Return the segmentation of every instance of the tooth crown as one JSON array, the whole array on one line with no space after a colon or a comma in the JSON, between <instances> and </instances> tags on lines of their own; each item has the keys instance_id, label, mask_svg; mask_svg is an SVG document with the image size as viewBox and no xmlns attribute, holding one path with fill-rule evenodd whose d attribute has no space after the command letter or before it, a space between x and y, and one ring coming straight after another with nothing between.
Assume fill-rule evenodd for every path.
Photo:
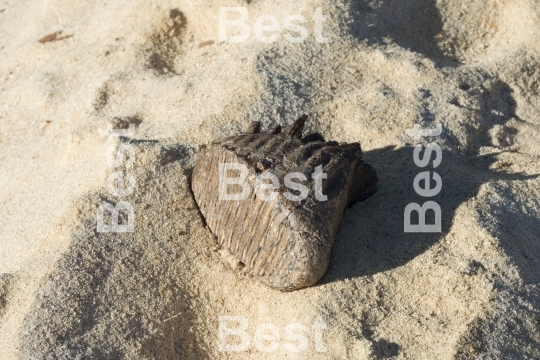
<instances>
[{"instance_id":1,"label":"tooth crown","mask_svg":"<svg viewBox=\"0 0 540 360\"><path fill-rule=\"evenodd\" d=\"M260 123L253 122L244 134L216 140L210 144L201 146L192 179L192 187L196 200L208 226L216 235L221 246L227 248L238 260L242 261L252 274L271 287L284 291L289 291L313 285L324 275L328 266L331 247L344 209L357 201L364 199L376 191L377 177L375 170L361 160L362 152L359 143L341 144L332 141L326 142L320 134L312 134L302 138L302 129L308 116L304 115L283 132L280 125L271 124L267 130L260 132ZM251 190L244 200L219 200L219 167L220 163L238 163L246 166L249 174L245 180ZM270 201L257 197L254 189L257 176L268 172L274 174L279 180L279 189L274 190L278 195ZM303 200L293 201L284 196L287 192L298 196L298 191L287 188L284 184L285 175L295 172L303 174L307 181L293 180L306 186L309 192ZM317 180L313 177L317 166L322 166L322 172L326 174L326 178ZM315 197L316 185L322 181L322 187L318 193L326 196L326 202Z\"/></svg>"}]
</instances>

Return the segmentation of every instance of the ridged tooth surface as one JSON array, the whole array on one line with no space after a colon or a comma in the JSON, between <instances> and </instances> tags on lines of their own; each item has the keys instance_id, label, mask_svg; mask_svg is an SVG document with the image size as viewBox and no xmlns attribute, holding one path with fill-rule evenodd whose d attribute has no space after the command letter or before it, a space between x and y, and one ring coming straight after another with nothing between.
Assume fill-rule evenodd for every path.
<instances>
[{"instance_id":1,"label":"ridged tooth surface","mask_svg":"<svg viewBox=\"0 0 540 360\"><path fill-rule=\"evenodd\" d=\"M217 140L206 146L201 147L192 178L192 187L196 200L209 228L217 235L219 244L226 248L256 276L268 285L285 292L312 285L320 279L326 270L335 233L343 212L352 194L365 194L376 189L376 173L368 164L358 166L361 156L360 144L342 144L321 141L303 142L300 137L299 126L291 126L280 131L279 125L273 124L269 129L259 132L257 124L252 124L246 134ZM245 200L219 200L219 184L218 169L220 163L240 163L247 167L249 174L246 181L252 190ZM278 177L280 184L276 200L264 201L255 195L254 187L256 176L268 170ZM301 172L308 180L302 183L309 188L308 198L300 202L294 202L286 199L283 194L289 190L284 185L284 176L291 172ZM315 181L311 176L317 165L322 165L328 177L323 184L323 193L328 196L328 201L320 202L313 198ZM369 183L352 184L359 179ZM297 129L293 136L289 135L292 129Z\"/></svg>"}]
</instances>

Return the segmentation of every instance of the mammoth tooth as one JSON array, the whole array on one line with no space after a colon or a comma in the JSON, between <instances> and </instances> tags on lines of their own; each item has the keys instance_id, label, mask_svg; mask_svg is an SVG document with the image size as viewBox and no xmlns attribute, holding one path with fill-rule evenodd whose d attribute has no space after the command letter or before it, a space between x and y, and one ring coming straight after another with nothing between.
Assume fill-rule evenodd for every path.
<instances>
[{"instance_id":1,"label":"mammoth tooth","mask_svg":"<svg viewBox=\"0 0 540 360\"><path fill-rule=\"evenodd\" d=\"M289 291L313 285L324 275L328 266L331 248L344 211L348 206L365 199L377 190L377 173L372 167L361 160L362 152L359 143L341 144L331 141L327 143L320 134L316 133L302 137L302 131L308 115L303 115L294 124L283 131L280 125L273 123L263 132L259 122L253 122L244 134L216 140L210 144L200 147L192 178L192 190L200 210L221 246L229 250L252 274L271 287L283 291ZM273 185L267 183L274 175Z\"/></svg>"},{"instance_id":2,"label":"mammoth tooth","mask_svg":"<svg viewBox=\"0 0 540 360\"><path fill-rule=\"evenodd\" d=\"M282 128L281 125L277 124L276 122L272 122L264 133L267 134L273 134L275 135L281 133Z\"/></svg>"},{"instance_id":3,"label":"mammoth tooth","mask_svg":"<svg viewBox=\"0 0 540 360\"><path fill-rule=\"evenodd\" d=\"M253 121L249 126L247 130L246 129L246 134L255 134L260 132L261 126L261 122L255 121Z\"/></svg>"},{"instance_id":4,"label":"mammoth tooth","mask_svg":"<svg viewBox=\"0 0 540 360\"><path fill-rule=\"evenodd\" d=\"M289 134L290 136L294 136L298 138L301 138L303 128L304 128L305 121L307 120L308 116L305 114L299 118L293 125L289 130Z\"/></svg>"}]
</instances>

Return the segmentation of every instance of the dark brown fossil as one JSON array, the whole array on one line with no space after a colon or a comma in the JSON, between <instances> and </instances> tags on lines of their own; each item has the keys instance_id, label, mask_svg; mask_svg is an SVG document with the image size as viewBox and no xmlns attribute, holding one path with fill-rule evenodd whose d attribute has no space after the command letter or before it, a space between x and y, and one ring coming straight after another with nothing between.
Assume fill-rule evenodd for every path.
<instances>
[{"instance_id":1,"label":"dark brown fossil","mask_svg":"<svg viewBox=\"0 0 540 360\"><path fill-rule=\"evenodd\" d=\"M284 291L289 291L313 285L323 276L327 269L332 244L345 208L372 195L377 190L377 173L372 167L361 160L362 152L359 143L343 144L333 141L326 141L317 133L302 137L302 131L308 115L304 115L283 132L280 125L273 123L263 132L259 122L253 122L244 134L216 140L210 144L201 146L192 178L192 187L196 200L209 228L217 235L218 242L246 266L252 274L271 287ZM247 169L245 181L251 192L241 201L242 185L226 185L227 178L238 178L242 173L237 170L221 171L221 189L227 189L228 194L239 194L235 200L220 199L220 176L219 164L240 164ZM279 181L279 187L274 189L274 199L266 200L256 194L256 180L259 175L273 173ZM306 186L307 194L289 184L285 186L286 175L296 173L289 181ZM317 166L322 166L323 177L315 176ZM270 196L271 189L262 190L263 195ZM317 184L322 184L322 189L317 190ZM326 201L321 200L322 195L326 196Z\"/></svg>"}]
</instances>

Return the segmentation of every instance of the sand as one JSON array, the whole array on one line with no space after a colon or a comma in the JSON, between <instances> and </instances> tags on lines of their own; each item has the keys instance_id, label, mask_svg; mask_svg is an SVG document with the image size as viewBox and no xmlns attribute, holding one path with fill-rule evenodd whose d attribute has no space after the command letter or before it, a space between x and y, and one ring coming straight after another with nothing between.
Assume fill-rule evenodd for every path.
<instances>
[{"instance_id":1,"label":"sand","mask_svg":"<svg viewBox=\"0 0 540 360\"><path fill-rule=\"evenodd\" d=\"M540 358L540 142L540 4L534 0L464 1L240 1L141 1L96 2L0 0L0 352L2 359L490 359ZM303 113L311 115L306 131L320 131L326 139L361 143L366 161L379 171L379 190L374 196L346 210L334 244L329 271L316 286L285 294L262 285L220 247L200 215L188 184L199 146L216 138L238 134L253 120L289 125ZM440 193L430 199L441 205L441 233L403 233L406 204L427 200L412 189L415 176L423 170L413 163L413 147L434 141L442 148L442 161L436 170L444 182ZM273 43L260 42L252 32L257 17L268 13L277 17L282 25L288 15L304 15L310 36L302 43L289 43L282 35ZM134 206L134 232L106 233L97 231L98 206L123 200ZM252 35L243 43L219 42L219 7L246 7ZM219 340L220 316L244 316L250 343L240 352L221 351ZM129 195L111 193L107 178L119 169L130 173L137 184ZM270 352L261 351L273 341L256 341L256 329L269 322L279 330L278 348ZM111 167L106 154L122 146L134 149L134 164ZM416 124L423 128L443 127L439 137L414 139L407 131ZM327 42L317 42L311 18L319 7L327 18L321 31ZM286 337L290 323L306 338L307 347ZM104 136L106 128L129 128L135 131L124 137ZM62 30L47 41L38 40Z\"/></svg>"}]
</instances>

